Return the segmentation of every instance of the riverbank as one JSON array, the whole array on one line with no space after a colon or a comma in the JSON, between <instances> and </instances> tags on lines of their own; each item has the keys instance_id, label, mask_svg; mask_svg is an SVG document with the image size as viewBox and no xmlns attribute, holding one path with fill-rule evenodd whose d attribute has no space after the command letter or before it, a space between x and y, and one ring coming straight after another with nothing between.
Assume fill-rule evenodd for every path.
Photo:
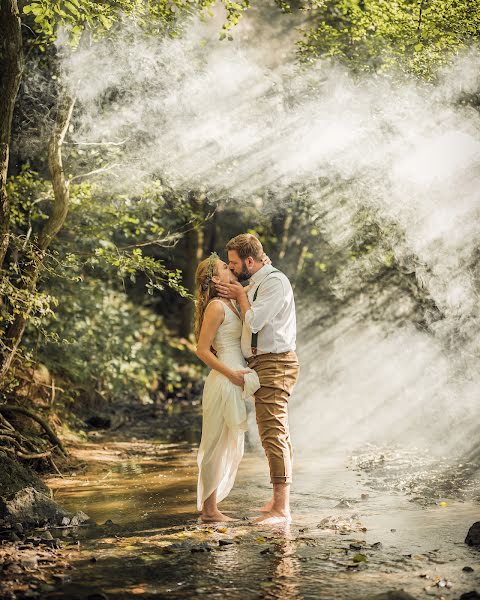
<instances>
[{"instance_id":1,"label":"riverbank","mask_svg":"<svg viewBox=\"0 0 480 600\"><path fill-rule=\"evenodd\" d=\"M478 517L479 505L469 500L445 499L444 504L412 502L412 495L380 484L371 468L368 472L362 462L341 454L319 457L297 457L295 486L292 494L293 522L288 528L275 529L250 526L246 520L270 493L263 454L250 447L241 466L235 488L222 505L225 511L240 518L230 526L201 525L195 512L196 454L200 422L198 412L187 415L166 417L160 430L161 421L141 420L122 430L91 433L87 442L69 447L76 466L62 477L50 477L46 482L54 492L54 497L67 511L87 513L93 523L49 531L53 539L48 541L54 556L45 556L27 566L20 578L27 573L32 582L29 588L11 597L87 599L112 598L196 598L205 596L223 598L315 598L357 600L390 590L404 590L419 600L432 597L458 600L463 594L480 589L479 552L463 543L469 527Z\"/></svg>"}]
</instances>

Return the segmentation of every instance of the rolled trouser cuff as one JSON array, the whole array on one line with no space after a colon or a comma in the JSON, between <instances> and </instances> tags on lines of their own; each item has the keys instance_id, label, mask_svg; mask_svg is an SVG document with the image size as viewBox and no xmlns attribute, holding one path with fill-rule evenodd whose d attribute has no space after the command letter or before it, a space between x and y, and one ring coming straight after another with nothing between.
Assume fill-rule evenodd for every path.
<instances>
[{"instance_id":1,"label":"rolled trouser cuff","mask_svg":"<svg viewBox=\"0 0 480 600\"><path fill-rule=\"evenodd\" d=\"M271 483L274 484L291 484L292 482L292 477L290 476L271 476Z\"/></svg>"}]
</instances>

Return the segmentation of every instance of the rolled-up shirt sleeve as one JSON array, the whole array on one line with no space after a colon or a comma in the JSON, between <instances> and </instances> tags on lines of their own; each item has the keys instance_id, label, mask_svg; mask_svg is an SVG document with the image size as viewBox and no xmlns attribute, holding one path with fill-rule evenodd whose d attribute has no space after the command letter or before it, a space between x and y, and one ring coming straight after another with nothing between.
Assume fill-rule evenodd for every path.
<instances>
[{"instance_id":1,"label":"rolled-up shirt sleeve","mask_svg":"<svg viewBox=\"0 0 480 600\"><path fill-rule=\"evenodd\" d=\"M279 278L272 277L261 284L257 298L245 315L245 322L253 333L257 333L271 320L275 317L282 307L284 301L283 284Z\"/></svg>"}]
</instances>

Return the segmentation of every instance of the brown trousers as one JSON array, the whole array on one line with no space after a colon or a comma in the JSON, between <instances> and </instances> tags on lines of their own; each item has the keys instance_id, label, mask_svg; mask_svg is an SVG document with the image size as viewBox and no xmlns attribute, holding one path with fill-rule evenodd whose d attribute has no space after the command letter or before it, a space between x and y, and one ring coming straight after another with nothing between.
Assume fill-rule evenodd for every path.
<instances>
[{"instance_id":1,"label":"brown trousers","mask_svg":"<svg viewBox=\"0 0 480 600\"><path fill-rule=\"evenodd\" d=\"M261 442L269 463L271 483L292 483L292 472L293 452L290 438L288 420L288 401L298 377L299 369L298 359L295 352L290 351L278 354L271 353L254 356L247 359L248 366L257 372L261 386L255 395L256 418Z\"/></svg>"}]
</instances>

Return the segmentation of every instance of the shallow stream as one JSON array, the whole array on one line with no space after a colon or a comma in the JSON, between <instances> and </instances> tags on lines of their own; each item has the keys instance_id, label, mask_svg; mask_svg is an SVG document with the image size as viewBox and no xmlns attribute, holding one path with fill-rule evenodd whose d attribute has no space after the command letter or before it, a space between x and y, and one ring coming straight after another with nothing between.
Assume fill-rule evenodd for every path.
<instances>
[{"instance_id":1,"label":"shallow stream","mask_svg":"<svg viewBox=\"0 0 480 600\"><path fill-rule=\"evenodd\" d=\"M98 592L109 598L282 598L359 599L391 589L403 589L419 599L432 597L458 599L462 593L480 589L480 552L463 543L470 524L480 519L478 481L469 477L452 492L452 497L434 498L442 469L429 467L414 451L386 450L371 447L352 455L340 451L315 457L297 456L292 497L293 523L285 528L251 526L246 519L270 496L266 465L261 449L249 448L240 469L235 488L220 508L241 520L227 526L200 524L195 508L198 420L184 430L155 435L156 422L140 423L130 431L92 435L90 441L73 449L81 468L73 475L49 479L57 500L72 512L85 511L98 525L57 531L65 540L64 549L74 567L62 584L52 587L45 597L79 599Z\"/></svg>"}]
</instances>

